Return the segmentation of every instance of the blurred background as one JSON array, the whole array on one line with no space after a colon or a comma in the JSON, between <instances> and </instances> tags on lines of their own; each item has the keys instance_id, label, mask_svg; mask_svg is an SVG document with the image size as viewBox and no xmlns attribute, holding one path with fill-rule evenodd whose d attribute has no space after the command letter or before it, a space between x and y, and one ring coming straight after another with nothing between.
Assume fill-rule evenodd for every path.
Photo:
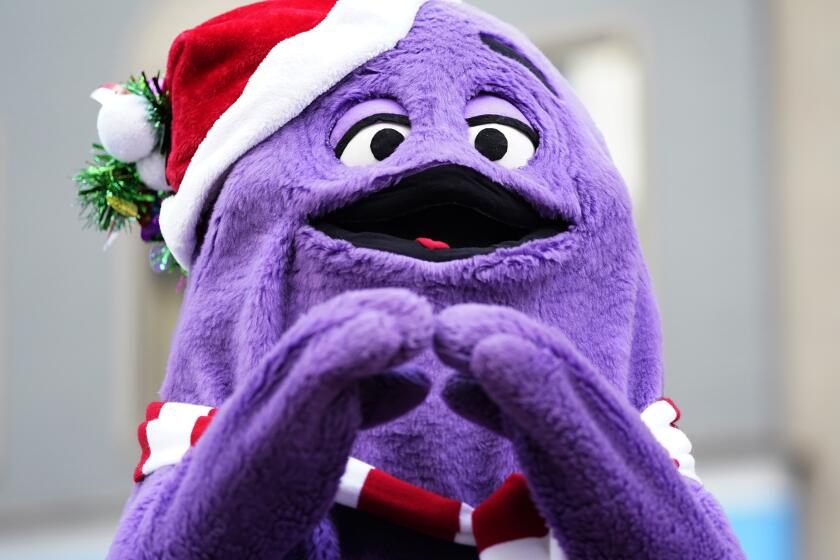
<instances>
[{"instance_id":1,"label":"blurred background","mask_svg":"<svg viewBox=\"0 0 840 560\"><path fill-rule=\"evenodd\" d=\"M639 225L663 314L668 393L684 410L681 426L693 439L700 475L723 503L752 560L840 558L840 363L836 350L840 342L840 218L840 4L835 0L708 0L701 2L642 0L472 0L477 5L523 28L567 75L598 122L632 191ZM103 558L131 483L131 474L138 455L134 435L145 404L156 397L179 304L175 277L152 274L138 236L126 236L103 254L103 237L80 228L70 177L84 164L94 137L97 105L86 97L99 83L124 80L134 71L164 69L168 47L178 32L243 2L216 0L73 0L0 0L0 63L5 75L0 93L0 519L0 560Z\"/></svg>"}]
</instances>

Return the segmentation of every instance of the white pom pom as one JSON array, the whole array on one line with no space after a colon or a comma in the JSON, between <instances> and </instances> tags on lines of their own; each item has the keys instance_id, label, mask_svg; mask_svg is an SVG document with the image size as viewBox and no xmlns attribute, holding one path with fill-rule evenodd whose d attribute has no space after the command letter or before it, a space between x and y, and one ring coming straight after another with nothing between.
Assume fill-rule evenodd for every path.
<instances>
[{"instance_id":1,"label":"white pom pom","mask_svg":"<svg viewBox=\"0 0 840 560\"><path fill-rule=\"evenodd\" d=\"M165 172L165 159L163 155L157 151L151 155L136 162L136 168L139 175L144 184L151 189L159 191L170 191L172 190L166 179Z\"/></svg>"},{"instance_id":2,"label":"white pom pom","mask_svg":"<svg viewBox=\"0 0 840 560\"><path fill-rule=\"evenodd\" d=\"M133 163L150 155L153 151L157 143L157 134L155 129L149 121L147 112L148 102L142 97L132 94L115 95L101 107L97 121L97 126L100 140L106 151L118 160L127 163Z\"/></svg>"}]
</instances>

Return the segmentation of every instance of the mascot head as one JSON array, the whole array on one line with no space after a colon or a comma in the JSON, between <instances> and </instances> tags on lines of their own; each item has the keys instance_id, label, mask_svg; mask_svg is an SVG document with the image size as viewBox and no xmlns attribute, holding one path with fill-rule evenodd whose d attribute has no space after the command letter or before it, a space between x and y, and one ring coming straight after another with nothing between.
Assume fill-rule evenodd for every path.
<instances>
[{"instance_id":1,"label":"mascot head","mask_svg":"<svg viewBox=\"0 0 840 560\"><path fill-rule=\"evenodd\" d=\"M446 0L275 0L240 8L181 35L172 49L166 80L173 113L166 179L178 193L164 201L159 224L170 250L191 273L162 395L165 400L218 404L225 400L294 321L313 306L347 290L401 286L425 296L437 309L461 302L493 303L515 308L563 331L618 391L640 408L662 394L658 319L633 222L628 193L596 128L568 85L542 53L519 32L467 5ZM508 441L459 417L446 406L443 385L447 370L430 353L416 362L435 382L427 401L405 417L360 434L353 454L409 480L422 476L425 487L469 501L497 486L515 465Z\"/></svg>"}]
</instances>

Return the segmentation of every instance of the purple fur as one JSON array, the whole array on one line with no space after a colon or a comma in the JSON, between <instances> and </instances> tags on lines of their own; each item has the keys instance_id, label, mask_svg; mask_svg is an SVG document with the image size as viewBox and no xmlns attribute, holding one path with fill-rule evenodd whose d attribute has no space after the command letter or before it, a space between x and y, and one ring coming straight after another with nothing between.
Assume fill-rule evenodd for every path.
<instances>
[{"instance_id":1,"label":"purple fur","mask_svg":"<svg viewBox=\"0 0 840 560\"><path fill-rule=\"evenodd\" d=\"M378 114L394 114L408 116L404 108L398 103L391 99L371 99L354 106L343 115L334 126L331 133L331 146L335 147L341 139L353 125L367 117Z\"/></svg>"},{"instance_id":2,"label":"purple fur","mask_svg":"<svg viewBox=\"0 0 840 560\"><path fill-rule=\"evenodd\" d=\"M475 549L422 537L361 513L331 505L346 458L351 454L419 486L475 505L490 495L512 471L525 471L537 504L570 558L741 558L741 553L717 504L698 486L684 480L640 421L638 412L662 394L662 370L658 314L632 220L628 194L595 128L565 82L538 51L516 31L466 6L432 1L423 8L410 35L394 49L363 66L234 166L222 185L191 277L161 398L221 407L198 445L177 466L160 469L138 485L130 499L110 554L114 558L475 559ZM309 228L306 217L340 207L416 171L443 163L466 165L521 193L546 217L564 217L576 224L569 233L470 259L437 264L354 247ZM391 158L367 168L344 168L328 146L332 126L351 105L370 98L395 98L411 115L412 133ZM513 101L540 134L541 147L527 168L508 171L483 158L469 143L463 111L471 98L485 91ZM491 33L521 50L551 79L555 94L524 67L489 50L478 33Z\"/></svg>"}]
</instances>

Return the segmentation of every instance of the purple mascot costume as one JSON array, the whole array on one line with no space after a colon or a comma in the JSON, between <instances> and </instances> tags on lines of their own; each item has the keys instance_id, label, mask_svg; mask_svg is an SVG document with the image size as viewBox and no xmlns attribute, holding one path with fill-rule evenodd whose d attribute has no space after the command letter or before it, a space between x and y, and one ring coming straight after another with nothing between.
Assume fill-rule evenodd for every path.
<instances>
[{"instance_id":1,"label":"purple mascot costume","mask_svg":"<svg viewBox=\"0 0 840 560\"><path fill-rule=\"evenodd\" d=\"M112 227L134 218L190 275L160 402L151 404L139 432L143 458L110 553L111 558L236 559L728 559L744 557L720 508L695 475L689 440L675 427L680 412L662 394L663 371L658 313L633 222L628 193L596 128L564 79L521 33L469 6L450 0L274 0L239 8L180 35L172 49L166 76L99 89L102 161L140 181L134 190L108 191L99 224Z\"/></svg>"}]
</instances>

